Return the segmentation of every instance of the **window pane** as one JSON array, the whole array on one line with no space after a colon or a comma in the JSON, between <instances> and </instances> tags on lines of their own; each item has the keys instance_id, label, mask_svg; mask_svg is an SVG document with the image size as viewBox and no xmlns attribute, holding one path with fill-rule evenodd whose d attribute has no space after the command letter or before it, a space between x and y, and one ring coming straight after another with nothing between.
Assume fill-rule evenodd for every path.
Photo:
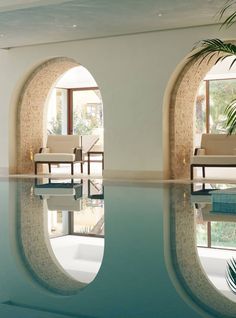
<instances>
[{"instance_id":1,"label":"window pane","mask_svg":"<svg viewBox=\"0 0 236 318\"><path fill-rule=\"evenodd\" d=\"M89 235L104 236L104 201L99 199L91 199L87 198L89 199L84 199L83 206L83 210L76 212L73 213L73 230L72 230L74 234L80 234Z\"/></svg>"},{"instance_id":2,"label":"window pane","mask_svg":"<svg viewBox=\"0 0 236 318\"><path fill-rule=\"evenodd\" d=\"M201 208L197 209L195 209L195 214L196 232L196 238L197 246L201 246L206 247L208 246L208 239L207 234L208 236L207 229L207 222L205 222L203 221Z\"/></svg>"},{"instance_id":3,"label":"window pane","mask_svg":"<svg viewBox=\"0 0 236 318\"><path fill-rule=\"evenodd\" d=\"M206 131L206 105L205 86L205 81L202 81L199 88L196 98L195 103L195 125L194 130L195 128L194 138L195 136L194 145L196 147L200 147L201 137L202 133L205 133Z\"/></svg>"},{"instance_id":4,"label":"window pane","mask_svg":"<svg viewBox=\"0 0 236 318\"><path fill-rule=\"evenodd\" d=\"M48 111L47 116L47 128L48 134L67 134L67 91L66 89L62 89L54 88L49 99Z\"/></svg>"},{"instance_id":5,"label":"window pane","mask_svg":"<svg viewBox=\"0 0 236 318\"><path fill-rule=\"evenodd\" d=\"M210 124L210 133L226 133L225 124L226 117L224 114L225 107L235 98L236 94L236 79L230 79L228 80L211 80L209 83L210 105L210 116L209 120Z\"/></svg>"},{"instance_id":6,"label":"window pane","mask_svg":"<svg viewBox=\"0 0 236 318\"><path fill-rule=\"evenodd\" d=\"M94 134L100 136L100 142L103 138L103 120L102 101L101 97L100 90L97 89L93 90L87 90L73 91L73 134Z\"/></svg>"},{"instance_id":7,"label":"window pane","mask_svg":"<svg viewBox=\"0 0 236 318\"><path fill-rule=\"evenodd\" d=\"M236 229L236 223L232 222L211 222L211 242L212 242L211 246L214 247L234 248L235 250L236 246L236 235L235 237Z\"/></svg>"},{"instance_id":8,"label":"window pane","mask_svg":"<svg viewBox=\"0 0 236 318\"><path fill-rule=\"evenodd\" d=\"M67 235L69 233L68 222L68 212L64 211L52 211L48 210L48 230L49 236L50 238L55 237Z\"/></svg>"}]
</instances>

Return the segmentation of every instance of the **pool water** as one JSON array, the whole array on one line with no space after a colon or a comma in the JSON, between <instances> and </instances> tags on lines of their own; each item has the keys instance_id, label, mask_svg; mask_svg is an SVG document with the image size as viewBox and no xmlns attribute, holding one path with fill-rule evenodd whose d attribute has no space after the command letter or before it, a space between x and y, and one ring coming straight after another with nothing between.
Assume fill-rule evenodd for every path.
<instances>
[{"instance_id":1,"label":"pool water","mask_svg":"<svg viewBox=\"0 0 236 318\"><path fill-rule=\"evenodd\" d=\"M225 277L227 261L236 255L236 215L230 209L234 209L234 198L221 195L223 188L234 192L235 185L193 185L176 183L119 183L97 180L48 180L20 179L2 179L0 183L1 208L0 213L0 317L31 317L55 317L148 318L167 317L236 317L236 295L230 290ZM220 200L221 211L212 211L214 204L213 200ZM219 195L211 195L220 188ZM228 211L223 211L225 203Z\"/></svg>"}]
</instances>

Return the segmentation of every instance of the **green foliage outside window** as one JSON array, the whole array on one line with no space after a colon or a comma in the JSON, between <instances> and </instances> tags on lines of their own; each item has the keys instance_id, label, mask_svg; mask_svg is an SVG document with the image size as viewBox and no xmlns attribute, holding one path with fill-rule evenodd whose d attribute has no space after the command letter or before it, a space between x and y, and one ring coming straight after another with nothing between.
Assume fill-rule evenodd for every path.
<instances>
[{"instance_id":1,"label":"green foliage outside window","mask_svg":"<svg viewBox=\"0 0 236 318\"><path fill-rule=\"evenodd\" d=\"M92 132L95 127L95 125L88 123L88 121L82 118L74 111L73 113L74 127L74 134L83 135L93 134L92 133ZM48 133L51 134L59 135L62 134L62 112L60 108L57 112L56 117L57 118L52 119L49 123Z\"/></svg>"},{"instance_id":2,"label":"green foliage outside window","mask_svg":"<svg viewBox=\"0 0 236 318\"><path fill-rule=\"evenodd\" d=\"M210 81L209 89L210 99L210 119L211 117L210 132L213 133L217 133L226 132L226 122L225 109L228 104L235 98L236 94L236 79L230 80L214 80Z\"/></svg>"},{"instance_id":3,"label":"green foliage outside window","mask_svg":"<svg viewBox=\"0 0 236 318\"><path fill-rule=\"evenodd\" d=\"M236 250L236 223L232 222L211 222L211 238L212 246L214 247L218 247L235 248Z\"/></svg>"}]
</instances>

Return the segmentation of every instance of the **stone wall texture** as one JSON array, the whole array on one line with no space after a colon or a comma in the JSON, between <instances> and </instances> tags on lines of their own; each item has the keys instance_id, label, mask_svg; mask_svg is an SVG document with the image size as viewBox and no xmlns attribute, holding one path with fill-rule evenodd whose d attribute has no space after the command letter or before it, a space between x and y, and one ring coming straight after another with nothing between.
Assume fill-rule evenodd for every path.
<instances>
[{"instance_id":1,"label":"stone wall texture","mask_svg":"<svg viewBox=\"0 0 236 318\"><path fill-rule=\"evenodd\" d=\"M65 295L73 294L78 292L80 288L86 286L86 284L78 282L68 275L59 263L56 258L51 247L49 239L47 222L48 216L48 212L45 200L41 199L40 196L35 196L34 194L32 183L27 181L19 181L17 186L18 202L18 209L16 212L17 227L16 232L20 255L26 268L31 275L32 279L36 281L42 286L53 292Z\"/></svg>"},{"instance_id":2,"label":"stone wall texture","mask_svg":"<svg viewBox=\"0 0 236 318\"><path fill-rule=\"evenodd\" d=\"M200 63L197 61L196 63L190 62L187 63L180 73L172 90L171 94L169 110L169 127L170 127L169 139L170 171L170 178L172 179L189 178L189 169L190 159L193 153L193 132L194 110L195 100L200 83L211 68L215 64L216 58L212 58L210 61L207 59Z\"/></svg>"},{"instance_id":3,"label":"stone wall texture","mask_svg":"<svg viewBox=\"0 0 236 318\"><path fill-rule=\"evenodd\" d=\"M24 85L19 101L17 116L17 143L18 147L17 152L17 173L21 174L24 173L33 173L34 167L32 157L33 154L38 152L39 148L43 146L44 134L46 133L44 130L44 117L47 98L52 87L62 74L71 68L79 65L75 61L67 58L54 58L42 64L34 70Z\"/></svg>"}]
</instances>

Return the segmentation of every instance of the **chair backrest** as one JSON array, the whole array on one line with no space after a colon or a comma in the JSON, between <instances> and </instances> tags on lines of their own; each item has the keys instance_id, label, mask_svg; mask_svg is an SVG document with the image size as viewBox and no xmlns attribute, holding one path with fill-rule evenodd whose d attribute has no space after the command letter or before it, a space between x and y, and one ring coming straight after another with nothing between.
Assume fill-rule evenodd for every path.
<instances>
[{"instance_id":1,"label":"chair backrest","mask_svg":"<svg viewBox=\"0 0 236 318\"><path fill-rule=\"evenodd\" d=\"M48 135L47 143L47 147L49 148L51 153L72 153L74 148L79 147L81 147L81 136L77 135Z\"/></svg>"},{"instance_id":2,"label":"chair backrest","mask_svg":"<svg viewBox=\"0 0 236 318\"><path fill-rule=\"evenodd\" d=\"M204 134L202 135L201 144L201 148L204 148L206 152L206 155L235 155L236 153L236 135L218 134Z\"/></svg>"},{"instance_id":3,"label":"chair backrest","mask_svg":"<svg viewBox=\"0 0 236 318\"><path fill-rule=\"evenodd\" d=\"M82 149L84 153L86 153L96 144L99 139L99 136L95 135L83 135L81 136L82 138Z\"/></svg>"}]
</instances>

